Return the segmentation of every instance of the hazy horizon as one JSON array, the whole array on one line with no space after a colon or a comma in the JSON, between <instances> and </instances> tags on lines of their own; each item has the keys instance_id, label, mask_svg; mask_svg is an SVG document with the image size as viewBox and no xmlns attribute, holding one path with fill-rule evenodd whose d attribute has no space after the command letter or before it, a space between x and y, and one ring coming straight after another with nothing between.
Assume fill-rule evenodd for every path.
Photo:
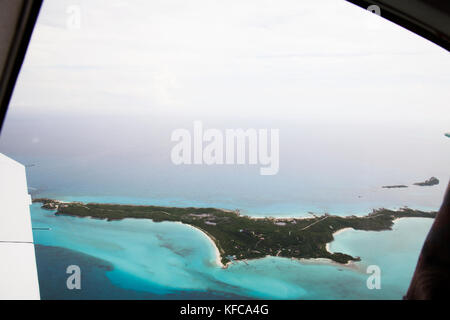
<instances>
[{"instance_id":1,"label":"hazy horizon","mask_svg":"<svg viewBox=\"0 0 450 320\"><path fill-rule=\"evenodd\" d=\"M342 211L355 212L381 206L414 205L425 208L438 208L449 177L450 141L443 134L449 131L450 115L448 111L450 70L448 52L400 27L344 1L236 1L228 3L197 1L187 3L175 0L162 2L132 1L45 1L13 98L0 141L0 151L27 163L41 164L28 170L31 187L41 191L66 196L114 196L177 199L187 204L205 200L212 204L253 208L272 207L268 212ZM194 120L202 121L207 129L280 129L280 172L274 177L258 177L258 166L174 166L170 160L172 131L181 128L192 130ZM410 187L406 190L380 190L382 185L409 184L427 179L433 175L442 180L439 186L431 188ZM67 23L73 19L74 8L80 12L80 29L69 28Z\"/></svg>"}]
</instances>

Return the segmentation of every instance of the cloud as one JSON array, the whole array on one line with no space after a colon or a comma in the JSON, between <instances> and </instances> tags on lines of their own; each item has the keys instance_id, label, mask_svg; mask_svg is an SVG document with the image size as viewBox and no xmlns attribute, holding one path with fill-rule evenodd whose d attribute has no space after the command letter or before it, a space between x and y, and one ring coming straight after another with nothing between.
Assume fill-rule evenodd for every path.
<instances>
[{"instance_id":1,"label":"cloud","mask_svg":"<svg viewBox=\"0 0 450 320\"><path fill-rule=\"evenodd\" d=\"M55 112L102 113L145 113L166 116L177 114L271 116L283 114L320 117L327 116L366 118L368 114L382 118L388 116L399 120L406 114L420 120L424 114L447 114L445 102L450 99L448 90L450 62L446 51L395 25L344 1L285 0L281 1L183 1L179 0L143 1L80 0L76 1L46 0L12 103L19 110L39 110ZM81 30L66 29L67 5L79 5L82 15Z\"/></svg>"}]
</instances>

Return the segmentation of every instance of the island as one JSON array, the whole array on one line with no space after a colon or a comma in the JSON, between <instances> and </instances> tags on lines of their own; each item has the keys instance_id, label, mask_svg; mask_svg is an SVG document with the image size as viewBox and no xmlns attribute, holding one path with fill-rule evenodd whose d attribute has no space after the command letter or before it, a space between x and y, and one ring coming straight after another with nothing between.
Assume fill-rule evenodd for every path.
<instances>
[{"instance_id":1,"label":"island","mask_svg":"<svg viewBox=\"0 0 450 320\"><path fill-rule=\"evenodd\" d=\"M56 215L64 215L85 218L105 219L109 221L131 218L140 219L150 219L155 222L177 222L189 225L202 231L213 241L219 252L221 265L226 268L230 262L274 256L296 259L326 258L340 264L346 264L352 261L359 261L360 257L354 257L345 253L327 251L327 244L334 240L333 233L346 228L352 228L357 230L376 231L391 230L394 220L399 218L414 217L434 218L437 212L426 212L405 208L396 211L385 209L378 209L365 216L338 216L327 214L301 218L255 218L243 215L237 210L229 210L214 208L188 208L140 205L102 204L96 203L66 202L49 199L34 199L33 203L41 203L43 208L54 211Z\"/></svg>"},{"instance_id":2,"label":"island","mask_svg":"<svg viewBox=\"0 0 450 320\"><path fill-rule=\"evenodd\" d=\"M439 184L439 180L435 177L431 177L431 178L423 182L420 182L414 183L414 185L419 186L430 186L437 185ZM390 189L393 188L408 188L408 186L406 185L385 185L387 186L382 186L382 188Z\"/></svg>"},{"instance_id":3,"label":"island","mask_svg":"<svg viewBox=\"0 0 450 320\"><path fill-rule=\"evenodd\" d=\"M414 185L421 186L430 186L437 185L439 184L439 180L435 177L431 177L431 178L423 182L414 183Z\"/></svg>"},{"instance_id":4,"label":"island","mask_svg":"<svg viewBox=\"0 0 450 320\"><path fill-rule=\"evenodd\" d=\"M390 185L386 186L381 187L383 188L389 189L394 188L408 188L408 186L404 185Z\"/></svg>"}]
</instances>

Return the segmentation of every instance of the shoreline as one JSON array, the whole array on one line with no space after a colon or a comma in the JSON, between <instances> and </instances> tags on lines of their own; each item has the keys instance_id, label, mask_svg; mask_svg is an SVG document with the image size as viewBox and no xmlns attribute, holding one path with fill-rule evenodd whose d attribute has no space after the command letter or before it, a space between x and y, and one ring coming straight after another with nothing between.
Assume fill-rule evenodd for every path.
<instances>
[{"instance_id":1,"label":"shoreline","mask_svg":"<svg viewBox=\"0 0 450 320\"><path fill-rule=\"evenodd\" d=\"M325 246L326 251L330 253L334 253L330 250L330 245L334 240L335 242L335 237L340 234L347 231L351 230L355 230L354 228L348 227L349 228L344 228L337 231L332 234L333 238L333 240L332 241L327 243Z\"/></svg>"},{"instance_id":2,"label":"shoreline","mask_svg":"<svg viewBox=\"0 0 450 320\"><path fill-rule=\"evenodd\" d=\"M215 251L215 264L223 269L226 269L235 263L239 263L242 262L248 264L247 262L252 261L260 260L270 258L289 259L303 264L322 265L329 265L333 266L346 268L357 271L360 269L357 264L358 261L350 261L345 264L339 263L327 258L290 258L275 256L268 255L261 258L249 259L235 260L228 262L224 265L221 261L221 255L219 250L216 244L209 234L203 230L197 227L187 224L180 222L175 222L189 227L190 228L201 232L211 244ZM334 238L340 234L352 230L356 229L349 227L348 228L344 228L337 231L332 234ZM325 248L328 253L333 253L330 249L330 244L337 239L332 239L334 240L326 244ZM403 219L409 219L405 217L397 218L392 221L394 224L399 221Z\"/></svg>"},{"instance_id":3,"label":"shoreline","mask_svg":"<svg viewBox=\"0 0 450 320\"><path fill-rule=\"evenodd\" d=\"M229 213L235 213L239 216L248 218L254 220L259 220L270 219L282 221L295 219L302 220L312 219L328 215L337 216L345 218L354 216L359 218L364 217L370 214L374 211L382 210L399 211L407 209L413 209L407 205L364 209L355 213L347 212L349 213L329 213L328 211L316 212L309 211L290 215L283 215L266 213L254 213L253 215L249 212L242 212L236 213L236 209L230 209L206 205L201 207L195 206L179 206L144 204L137 204L113 202L96 202L81 200L66 200L52 199L51 197L43 196L35 197L32 199L51 199L63 203L68 203L79 202L85 204L117 205L131 206L136 207L145 207L150 206L166 208L191 208L195 209L206 208L211 208L223 211ZM415 210L427 212L439 211L439 207L434 209L427 207L419 207L412 210Z\"/></svg>"},{"instance_id":4,"label":"shoreline","mask_svg":"<svg viewBox=\"0 0 450 320\"><path fill-rule=\"evenodd\" d=\"M181 225L186 226L194 230L198 231L210 242L214 249L215 253L215 261L214 261L217 266L222 268L226 268L228 264L227 265L223 265L222 261L221 263L221 258L222 258L219 250L216 244L209 234L207 233L203 230L197 227L187 224L180 222L173 222Z\"/></svg>"},{"instance_id":5,"label":"shoreline","mask_svg":"<svg viewBox=\"0 0 450 320\"><path fill-rule=\"evenodd\" d=\"M330 250L330 244L336 240L335 237L342 233L343 233L350 230L355 230L355 229L350 227L348 228L344 228L337 231L332 234L333 235L333 239L332 241L327 243L325 246L326 251L330 253L334 253ZM396 218L391 222L394 224L399 221L405 219L411 219L407 217L399 217L401 218ZM349 261L350 264L353 261ZM390 231L388 230L383 230L386 231ZM323 258L318 258L321 259ZM368 230L367 232L369 232Z\"/></svg>"},{"instance_id":6,"label":"shoreline","mask_svg":"<svg viewBox=\"0 0 450 320\"><path fill-rule=\"evenodd\" d=\"M326 258L319 258L303 259L299 259L293 258L293 260L297 260L299 262L303 264L316 265L329 265L341 268L345 268L350 269L356 271L360 270L359 265L358 267L357 262L353 261L350 261L345 264L342 264Z\"/></svg>"},{"instance_id":7,"label":"shoreline","mask_svg":"<svg viewBox=\"0 0 450 320\"><path fill-rule=\"evenodd\" d=\"M241 215L238 209L233 211L214 208L199 208L202 209L213 209L219 212L225 212L229 213L228 219L241 219L243 218L256 221L262 219L272 221L274 227L279 229L283 228L286 224L279 224L276 222L291 222L295 224L295 220L316 220L313 223L305 226L307 222L303 222L299 231L302 232L312 226L326 219L334 221L342 221L342 219L350 219L340 224L349 225L355 219L359 217L355 215L343 216L337 216L326 214L319 216L309 213L314 217L289 218L260 217L256 218L245 215ZM167 220L166 221L182 224L199 231L206 237L213 247L215 256L214 265L225 269L234 263L242 262L247 263L246 261L263 259L267 257L277 257L281 250L275 256L273 250L265 250L266 256L260 255L257 257L251 257L247 258L242 253L239 260L225 255L227 251L222 248L222 244L211 234L203 229L198 223L191 224L187 223L185 218L184 222ZM321 256L313 254L309 255L304 253L310 251L303 251L301 255L297 254L298 257L288 255L287 259L296 260L303 263L309 263L320 264L324 263L343 267L346 266L352 266L352 257L341 253L337 255L330 250L330 244L334 241L336 236L346 231L355 228L351 227L342 228L330 234L333 236L331 241L322 245L326 252L332 255L332 260L327 254L320 258L306 258L309 256ZM72 214L76 217L88 217L92 218L91 213L97 213L96 217L109 220L136 219L140 218L136 216L132 217L113 216L108 218L105 214L100 211L103 209L96 209L96 205L105 205L122 206L118 204L113 204L91 203L73 202L74 207L79 209L83 214ZM369 223L370 218L378 219L378 215L388 214L394 219L390 220L393 224L401 219L407 219L401 215L409 214L409 208L404 207L397 211L398 216L394 218L393 213L387 213L383 212L378 214L375 209L369 214L359 218L366 218L364 223ZM52 210L56 209L56 213L65 214L66 213L57 211L61 209L67 208L68 201L55 200L44 198L38 198L33 200L34 203L39 202L48 205L45 209ZM159 208L178 208L176 207L148 206L144 205L130 205L126 204L127 207L153 207L152 210L162 210ZM158 222L166 220L166 216L172 213L163 212L163 217L158 216L156 221ZM392 229L386 224L384 229L379 231ZM148 216L147 219L154 220L154 216ZM324 232L330 233L331 230L327 229ZM391 211L388 209L380 209L383 211ZM221 235L220 233L218 238L222 241ZM228 243L224 239L226 248ZM193 209L193 207L189 207L184 209ZM89 211L91 206L94 211ZM59 206L59 204L64 204L64 206ZM95 210L99 210L99 215ZM291 235L291 231L289 231L289 236ZM406 213L398 213L404 211ZM278 227L274 225L282 225ZM366 230L370 231L370 227ZM423 212L418 213L423 215ZM66 214L71 215L70 212Z\"/></svg>"},{"instance_id":8,"label":"shoreline","mask_svg":"<svg viewBox=\"0 0 450 320\"><path fill-rule=\"evenodd\" d=\"M267 256L259 258L252 259L234 260L233 262L229 262L224 266L222 266L222 269L226 269L233 264L237 264L242 262L248 265L248 262L266 259L268 258L283 259L294 261L301 264L306 265L325 265L348 269L356 271L360 271L360 268L355 261L350 261L345 264L339 263L327 258L291 258L267 255Z\"/></svg>"}]
</instances>

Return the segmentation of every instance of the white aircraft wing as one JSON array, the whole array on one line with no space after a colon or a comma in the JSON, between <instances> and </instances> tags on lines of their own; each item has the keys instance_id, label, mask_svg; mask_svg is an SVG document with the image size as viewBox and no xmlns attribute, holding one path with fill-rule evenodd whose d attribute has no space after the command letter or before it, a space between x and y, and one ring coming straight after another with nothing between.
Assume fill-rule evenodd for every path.
<instances>
[{"instance_id":1,"label":"white aircraft wing","mask_svg":"<svg viewBox=\"0 0 450 320\"><path fill-rule=\"evenodd\" d=\"M0 300L31 300L40 299L38 278L33 240L30 211L31 198L28 194L25 167L21 164L11 159L0 153Z\"/></svg>"}]
</instances>

